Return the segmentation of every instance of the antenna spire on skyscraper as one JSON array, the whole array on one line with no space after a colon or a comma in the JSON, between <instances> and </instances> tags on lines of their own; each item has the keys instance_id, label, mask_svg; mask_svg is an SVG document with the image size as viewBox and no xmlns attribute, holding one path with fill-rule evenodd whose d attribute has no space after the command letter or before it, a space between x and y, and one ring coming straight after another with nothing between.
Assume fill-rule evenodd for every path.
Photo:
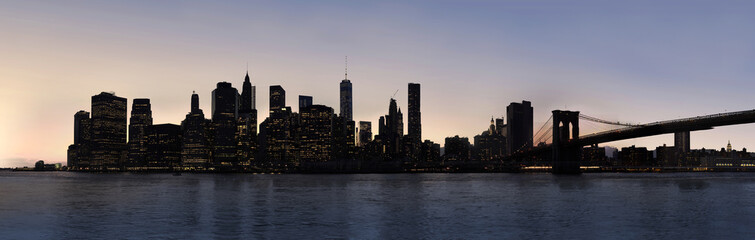
<instances>
[{"instance_id":1,"label":"antenna spire on skyscraper","mask_svg":"<svg viewBox=\"0 0 755 240\"><path fill-rule=\"evenodd\" d=\"M345 56L345 79L348 79L348 56Z\"/></svg>"}]
</instances>

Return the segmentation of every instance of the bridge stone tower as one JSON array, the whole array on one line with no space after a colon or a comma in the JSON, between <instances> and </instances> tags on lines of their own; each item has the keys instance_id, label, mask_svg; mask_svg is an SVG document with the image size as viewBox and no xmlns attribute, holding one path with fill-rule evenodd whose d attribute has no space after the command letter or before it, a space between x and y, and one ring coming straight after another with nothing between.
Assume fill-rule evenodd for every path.
<instances>
[{"instance_id":1,"label":"bridge stone tower","mask_svg":"<svg viewBox=\"0 0 755 240\"><path fill-rule=\"evenodd\" d=\"M579 140L579 111L568 111L554 110L553 112L552 151L552 172L556 174L580 174L581 146L573 140Z\"/></svg>"}]
</instances>

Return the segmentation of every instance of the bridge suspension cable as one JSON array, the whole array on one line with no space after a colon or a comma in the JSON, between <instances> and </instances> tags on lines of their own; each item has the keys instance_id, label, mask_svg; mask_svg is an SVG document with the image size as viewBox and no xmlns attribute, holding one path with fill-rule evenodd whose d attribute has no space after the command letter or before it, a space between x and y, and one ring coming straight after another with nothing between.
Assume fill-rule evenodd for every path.
<instances>
[{"instance_id":1,"label":"bridge suspension cable","mask_svg":"<svg viewBox=\"0 0 755 240\"><path fill-rule=\"evenodd\" d=\"M550 117L539 129L535 134L535 136L537 140L537 136L541 136L541 134L545 128L546 130L549 125L550 122L552 125L552 120L553 116L550 116Z\"/></svg>"},{"instance_id":2,"label":"bridge suspension cable","mask_svg":"<svg viewBox=\"0 0 755 240\"><path fill-rule=\"evenodd\" d=\"M618 121L614 122L601 119L583 114L579 114L580 119L583 119L589 121L606 124L619 126L632 127L637 127L644 126L641 124L637 124L623 123Z\"/></svg>"}]
</instances>

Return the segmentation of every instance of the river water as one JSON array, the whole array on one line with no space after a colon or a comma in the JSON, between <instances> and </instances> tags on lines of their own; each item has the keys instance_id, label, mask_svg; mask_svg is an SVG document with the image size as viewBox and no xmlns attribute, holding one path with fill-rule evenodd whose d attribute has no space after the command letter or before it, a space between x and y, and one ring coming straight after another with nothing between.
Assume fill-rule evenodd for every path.
<instances>
[{"instance_id":1,"label":"river water","mask_svg":"<svg viewBox=\"0 0 755 240\"><path fill-rule=\"evenodd\" d=\"M173 239L321 239L325 238L374 239L644 239L755 239L755 173L598 173L575 176L556 176L548 174L387 174L319 175L185 174L178 176L167 174L106 174L63 172L18 172L0 171L0 239L141 239L150 238Z\"/></svg>"}]
</instances>

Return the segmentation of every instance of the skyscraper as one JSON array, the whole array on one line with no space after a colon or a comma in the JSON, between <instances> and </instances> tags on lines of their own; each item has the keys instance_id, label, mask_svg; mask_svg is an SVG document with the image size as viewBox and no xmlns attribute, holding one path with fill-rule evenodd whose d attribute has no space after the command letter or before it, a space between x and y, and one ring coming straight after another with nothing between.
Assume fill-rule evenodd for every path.
<instances>
[{"instance_id":1,"label":"skyscraper","mask_svg":"<svg viewBox=\"0 0 755 240\"><path fill-rule=\"evenodd\" d=\"M295 160L292 137L291 134L291 122L292 112L290 107L285 106L286 102L285 90L280 85L270 86L270 114L267 123L265 136L266 138L266 153L269 161L279 164L284 164Z\"/></svg>"},{"instance_id":2,"label":"skyscraper","mask_svg":"<svg viewBox=\"0 0 755 240\"><path fill-rule=\"evenodd\" d=\"M403 114L400 108L399 107L397 114L397 120L398 120L395 126L397 127L396 134L400 137L404 136L404 129Z\"/></svg>"},{"instance_id":3,"label":"skyscraper","mask_svg":"<svg viewBox=\"0 0 755 240\"><path fill-rule=\"evenodd\" d=\"M270 112L272 112L276 110L280 110L280 109L285 107L285 90L279 85L273 85L271 86L270 87L269 108Z\"/></svg>"},{"instance_id":4,"label":"skyscraper","mask_svg":"<svg viewBox=\"0 0 755 240\"><path fill-rule=\"evenodd\" d=\"M181 128L179 125L171 124L159 124L146 127L145 135L147 146L146 164L142 165L146 167L146 170L177 170L181 165Z\"/></svg>"},{"instance_id":5,"label":"skyscraper","mask_svg":"<svg viewBox=\"0 0 755 240\"><path fill-rule=\"evenodd\" d=\"M340 84L340 116L346 121L353 121L352 106L353 108L352 101L353 101L352 96L352 85L349 79L343 79Z\"/></svg>"},{"instance_id":6,"label":"skyscraper","mask_svg":"<svg viewBox=\"0 0 755 240\"><path fill-rule=\"evenodd\" d=\"M468 138L464 137L460 137L457 135L453 137L446 137L444 146L445 152L443 158L447 161L468 161L470 156L470 144Z\"/></svg>"},{"instance_id":7,"label":"skyscraper","mask_svg":"<svg viewBox=\"0 0 755 240\"><path fill-rule=\"evenodd\" d=\"M126 129L127 125L127 98L116 97L114 93L103 92L99 94L92 96L92 107L92 146L90 167L95 169L108 170L118 170L122 163L127 152L126 141L127 133Z\"/></svg>"},{"instance_id":8,"label":"skyscraper","mask_svg":"<svg viewBox=\"0 0 755 240\"><path fill-rule=\"evenodd\" d=\"M308 105L300 108L301 114L301 122L300 153L301 160L304 162L326 162L332 159L333 131L332 133L334 112L332 108L322 105Z\"/></svg>"},{"instance_id":9,"label":"skyscraper","mask_svg":"<svg viewBox=\"0 0 755 240\"><path fill-rule=\"evenodd\" d=\"M383 133L381 133L381 137L386 147L386 152L388 159L393 159L397 157L400 151L401 145L400 140L402 136L403 132L402 128L402 118L398 109L397 104L395 99L391 98L389 105L389 112L385 119L387 131L385 133L386 136L382 136Z\"/></svg>"},{"instance_id":10,"label":"skyscraper","mask_svg":"<svg viewBox=\"0 0 755 240\"><path fill-rule=\"evenodd\" d=\"M237 146L237 156L239 165L244 167L249 166L254 159L254 153L256 149L257 121L257 111L254 106L255 88L252 86L248 72L247 73L242 88L242 92L240 102L241 106L237 120L237 130L236 134Z\"/></svg>"},{"instance_id":11,"label":"skyscraper","mask_svg":"<svg viewBox=\"0 0 755 240\"><path fill-rule=\"evenodd\" d=\"M74 115L74 144L69 146L67 156L68 156L67 163L68 168L76 170L89 167L89 161L91 153L90 151L91 131L91 120L89 112L81 110Z\"/></svg>"},{"instance_id":12,"label":"skyscraper","mask_svg":"<svg viewBox=\"0 0 755 240\"><path fill-rule=\"evenodd\" d=\"M191 110L181 124L182 131L181 152L181 159L184 167L191 169L198 169L200 170L209 168L211 165L210 158L209 133L208 133L211 122L207 119L205 119L203 112L199 107L199 94L193 93L191 97Z\"/></svg>"},{"instance_id":13,"label":"skyscraper","mask_svg":"<svg viewBox=\"0 0 755 240\"><path fill-rule=\"evenodd\" d=\"M299 111L300 113L304 110L302 109L312 105L313 105L313 97L311 96L299 95Z\"/></svg>"},{"instance_id":14,"label":"skyscraper","mask_svg":"<svg viewBox=\"0 0 755 240\"><path fill-rule=\"evenodd\" d=\"M367 121L360 121L359 124L358 142L360 147L365 147L363 146L372 140L372 135L371 122Z\"/></svg>"},{"instance_id":15,"label":"skyscraper","mask_svg":"<svg viewBox=\"0 0 755 240\"><path fill-rule=\"evenodd\" d=\"M89 141L91 132L90 126L91 124L90 113L86 111L82 110L77 112L74 116L74 144L81 144L87 141Z\"/></svg>"},{"instance_id":16,"label":"skyscraper","mask_svg":"<svg viewBox=\"0 0 755 240\"><path fill-rule=\"evenodd\" d=\"M129 150L128 157L128 161L125 165L126 169L135 168L139 166L144 166L145 157L147 153L147 141L145 133L147 127L151 126L153 122L151 108L150 100L145 98L141 98L137 99L133 99L133 102L129 126L129 140L128 144Z\"/></svg>"},{"instance_id":17,"label":"skyscraper","mask_svg":"<svg viewBox=\"0 0 755 240\"><path fill-rule=\"evenodd\" d=\"M493 118L491 118L490 123L487 130L478 135L474 136L474 145L472 149L473 157L474 159L482 161L487 161L497 159L504 157L506 145L505 144L505 137L500 134L500 130L497 125Z\"/></svg>"},{"instance_id":18,"label":"skyscraper","mask_svg":"<svg viewBox=\"0 0 755 240\"><path fill-rule=\"evenodd\" d=\"M507 108L507 117L506 121L508 122L507 127L506 141L507 145L506 152L508 154L512 154L518 151L521 151L527 148L531 148L533 143L533 108L529 101L522 101L522 103L518 103L512 102Z\"/></svg>"},{"instance_id":19,"label":"skyscraper","mask_svg":"<svg viewBox=\"0 0 755 240\"><path fill-rule=\"evenodd\" d=\"M387 116L380 116L378 122L378 136L375 137L378 138L378 137L382 139L386 138L388 130L387 128L386 117Z\"/></svg>"},{"instance_id":20,"label":"skyscraper","mask_svg":"<svg viewBox=\"0 0 755 240\"><path fill-rule=\"evenodd\" d=\"M240 99L241 106L239 111L246 113L250 112L254 109L256 109L255 102L255 87L251 84L250 79L248 72L247 72L242 86L241 101Z\"/></svg>"},{"instance_id":21,"label":"skyscraper","mask_svg":"<svg viewBox=\"0 0 755 240\"><path fill-rule=\"evenodd\" d=\"M224 168L232 167L236 165L236 157L237 143L235 137L237 125L237 121L239 102L238 97L239 95L237 89L233 88L230 82L219 82L216 88L212 93L212 126L214 129L214 137L213 156L214 164L219 167Z\"/></svg>"},{"instance_id":22,"label":"skyscraper","mask_svg":"<svg viewBox=\"0 0 755 240\"><path fill-rule=\"evenodd\" d=\"M408 86L408 134L413 143L417 145L422 141L421 131L421 127L420 94L420 83L409 83Z\"/></svg>"}]
</instances>

